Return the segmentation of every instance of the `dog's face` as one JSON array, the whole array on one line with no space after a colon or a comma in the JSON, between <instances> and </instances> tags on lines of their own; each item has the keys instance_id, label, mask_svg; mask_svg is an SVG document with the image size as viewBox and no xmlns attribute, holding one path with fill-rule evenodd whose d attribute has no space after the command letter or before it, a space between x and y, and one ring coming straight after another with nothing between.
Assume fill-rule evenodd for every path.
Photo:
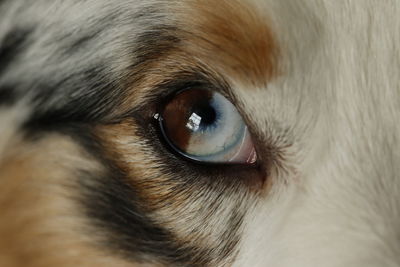
<instances>
[{"instance_id":1,"label":"dog's face","mask_svg":"<svg viewBox=\"0 0 400 267\"><path fill-rule=\"evenodd\" d=\"M400 115L400 3L396 1L184 0L119 0L46 1L2 0L0 7L0 266L266 266L282 267L295 266L400 266L400 127L397 122Z\"/></svg>"}]
</instances>

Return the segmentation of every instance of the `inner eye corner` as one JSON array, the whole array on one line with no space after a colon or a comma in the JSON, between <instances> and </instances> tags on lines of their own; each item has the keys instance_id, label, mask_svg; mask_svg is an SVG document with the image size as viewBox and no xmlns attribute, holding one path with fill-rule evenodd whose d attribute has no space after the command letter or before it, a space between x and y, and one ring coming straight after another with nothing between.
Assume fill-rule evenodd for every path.
<instances>
[{"instance_id":1,"label":"inner eye corner","mask_svg":"<svg viewBox=\"0 0 400 267\"><path fill-rule=\"evenodd\" d=\"M257 153L253 143L252 138L247 126L236 108L228 99L218 92L209 89L195 88L190 88L176 93L169 97L160 108L152 117L158 125L160 136L164 144L168 145L172 152L187 160L198 164L219 166L224 165L242 165L253 166L257 165Z\"/></svg>"}]
</instances>

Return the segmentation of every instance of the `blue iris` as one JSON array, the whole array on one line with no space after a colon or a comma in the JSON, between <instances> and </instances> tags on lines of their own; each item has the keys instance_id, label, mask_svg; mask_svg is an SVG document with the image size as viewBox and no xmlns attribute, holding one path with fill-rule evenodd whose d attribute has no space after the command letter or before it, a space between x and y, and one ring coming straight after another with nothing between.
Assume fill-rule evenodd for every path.
<instances>
[{"instance_id":1,"label":"blue iris","mask_svg":"<svg viewBox=\"0 0 400 267\"><path fill-rule=\"evenodd\" d=\"M223 156L242 141L246 128L246 127L240 116L235 108L228 100L218 93L214 93L212 98L208 100L201 100L194 105L190 113L191 113L187 127L191 130L192 134L191 140L194 140L186 153L191 157L203 161L212 161Z\"/></svg>"},{"instance_id":2,"label":"blue iris","mask_svg":"<svg viewBox=\"0 0 400 267\"><path fill-rule=\"evenodd\" d=\"M212 91L200 89L193 89L184 91L177 95L167 106L165 110L161 126L167 140L177 152L190 159L202 162L217 163L241 163L255 158L253 146L247 127L239 113L233 104L220 94Z\"/></svg>"}]
</instances>

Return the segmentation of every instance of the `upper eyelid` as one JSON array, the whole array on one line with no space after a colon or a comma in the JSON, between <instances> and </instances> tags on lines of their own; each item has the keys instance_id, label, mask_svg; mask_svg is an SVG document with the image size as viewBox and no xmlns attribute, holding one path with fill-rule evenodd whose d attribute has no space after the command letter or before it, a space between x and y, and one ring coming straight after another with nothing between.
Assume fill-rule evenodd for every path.
<instances>
[{"instance_id":1,"label":"upper eyelid","mask_svg":"<svg viewBox=\"0 0 400 267\"><path fill-rule=\"evenodd\" d=\"M131 116L135 114L142 116L154 116L155 114L160 112L160 107L164 105L169 99L179 92L191 88L203 88L218 92L225 97L235 105L235 98L232 93L230 85L221 77L213 77L211 74L198 71L181 71L163 80L152 87L148 92L146 96L140 104L130 109L123 117Z\"/></svg>"}]
</instances>

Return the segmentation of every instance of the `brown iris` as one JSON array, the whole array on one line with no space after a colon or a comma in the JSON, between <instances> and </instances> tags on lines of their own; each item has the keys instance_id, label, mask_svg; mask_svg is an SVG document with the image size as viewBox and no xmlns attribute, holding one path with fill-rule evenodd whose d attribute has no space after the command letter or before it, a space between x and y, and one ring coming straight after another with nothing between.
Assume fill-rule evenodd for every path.
<instances>
[{"instance_id":1,"label":"brown iris","mask_svg":"<svg viewBox=\"0 0 400 267\"><path fill-rule=\"evenodd\" d=\"M212 98L212 92L208 90L196 89L184 91L175 96L165 107L162 113L164 131L168 137L170 142L182 151L185 152L188 147L190 139L193 133L202 129L206 125L210 125L215 121L216 113L210 102Z\"/></svg>"},{"instance_id":2,"label":"brown iris","mask_svg":"<svg viewBox=\"0 0 400 267\"><path fill-rule=\"evenodd\" d=\"M231 102L219 93L203 89L188 89L177 94L167 103L159 117L160 125L164 138L172 147L176 151L185 157L199 162L203 162L223 164L252 164L256 162L257 157L251 137L247 127L239 113Z\"/></svg>"}]
</instances>

